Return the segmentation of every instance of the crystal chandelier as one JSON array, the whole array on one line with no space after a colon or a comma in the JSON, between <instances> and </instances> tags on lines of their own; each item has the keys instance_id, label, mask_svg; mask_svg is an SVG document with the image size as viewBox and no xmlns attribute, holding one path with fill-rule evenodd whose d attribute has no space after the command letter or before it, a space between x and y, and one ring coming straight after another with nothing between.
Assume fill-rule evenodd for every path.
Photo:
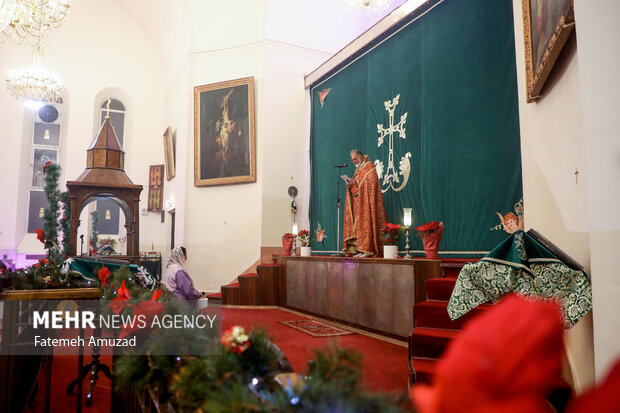
<instances>
[{"instance_id":1,"label":"crystal chandelier","mask_svg":"<svg viewBox=\"0 0 620 413\"><path fill-rule=\"evenodd\" d=\"M54 29L59 28L64 20L67 16L70 7L69 0L0 0L0 41L7 37L16 43L28 43L33 45L46 36Z\"/></svg>"},{"instance_id":2,"label":"crystal chandelier","mask_svg":"<svg viewBox=\"0 0 620 413\"><path fill-rule=\"evenodd\" d=\"M389 5L391 0L340 0L340 2L351 8L357 9L359 11L368 14L371 12L379 12L385 10Z\"/></svg>"},{"instance_id":3,"label":"crystal chandelier","mask_svg":"<svg viewBox=\"0 0 620 413\"><path fill-rule=\"evenodd\" d=\"M55 73L48 70L42 66L42 51L40 45L34 48L33 57L33 62L31 66L24 68L9 71L7 82L7 89L10 95L16 99L28 104L37 106L46 103L60 102L62 91L62 84L59 78Z\"/></svg>"}]
</instances>

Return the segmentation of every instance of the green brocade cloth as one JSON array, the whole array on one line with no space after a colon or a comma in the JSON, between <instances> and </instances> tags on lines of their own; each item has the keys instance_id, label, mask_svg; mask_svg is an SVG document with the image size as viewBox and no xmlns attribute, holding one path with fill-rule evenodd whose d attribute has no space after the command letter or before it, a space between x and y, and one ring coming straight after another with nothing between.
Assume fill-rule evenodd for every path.
<instances>
[{"instance_id":1,"label":"green brocade cloth","mask_svg":"<svg viewBox=\"0 0 620 413\"><path fill-rule=\"evenodd\" d=\"M135 276L143 287L152 287L156 285L155 279L144 267L133 264L122 264L103 262L95 258L91 259L85 258L68 258L63 265L61 271L64 275L69 272L76 272L81 274L82 278L97 284L100 282L97 274L100 269L105 265L111 273L123 268L128 268L131 273Z\"/></svg>"},{"instance_id":2,"label":"green brocade cloth","mask_svg":"<svg viewBox=\"0 0 620 413\"><path fill-rule=\"evenodd\" d=\"M460 272L448 305L448 315L454 320L481 304L498 300L509 291L527 297L557 300L561 304L566 328L570 328L592 308L592 292L591 285L584 272L571 269L532 237L522 231L517 231L505 240L478 262L466 264Z\"/></svg>"}]
</instances>

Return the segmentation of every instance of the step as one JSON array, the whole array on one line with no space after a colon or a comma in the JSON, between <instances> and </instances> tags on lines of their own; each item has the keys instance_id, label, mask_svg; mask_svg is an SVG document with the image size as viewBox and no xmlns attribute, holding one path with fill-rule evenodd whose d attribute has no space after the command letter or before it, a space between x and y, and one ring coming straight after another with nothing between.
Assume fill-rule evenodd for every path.
<instances>
[{"instance_id":1,"label":"step","mask_svg":"<svg viewBox=\"0 0 620 413\"><path fill-rule=\"evenodd\" d=\"M240 289L239 288L239 283L232 283L221 287L222 295L222 305L238 305L240 301L239 298Z\"/></svg>"},{"instance_id":2,"label":"step","mask_svg":"<svg viewBox=\"0 0 620 413\"><path fill-rule=\"evenodd\" d=\"M259 305L279 305L278 294L278 288L279 284L278 275L278 270L277 265L269 265L261 264L257 266L257 271L259 275Z\"/></svg>"},{"instance_id":3,"label":"step","mask_svg":"<svg viewBox=\"0 0 620 413\"><path fill-rule=\"evenodd\" d=\"M410 341L410 354L415 357L430 358L440 358L449 343L460 332L453 330L436 329L423 327L418 327L413 330Z\"/></svg>"},{"instance_id":4,"label":"step","mask_svg":"<svg viewBox=\"0 0 620 413\"><path fill-rule=\"evenodd\" d=\"M442 262L440 266L442 270L443 276L445 278L451 278L456 279L458 276L461 270L464 265L464 263L444 263Z\"/></svg>"},{"instance_id":5,"label":"step","mask_svg":"<svg viewBox=\"0 0 620 413\"><path fill-rule=\"evenodd\" d=\"M410 369L413 369L412 376L412 382L416 384L431 384L434 373L437 360L433 359L421 358L417 357L413 357L410 361Z\"/></svg>"},{"instance_id":6,"label":"step","mask_svg":"<svg viewBox=\"0 0 620 413\"><path fill-rule=\"evenodd\" d=\"M239 288L239 302L236 304L243 305L257 305L259 302L259 281L258 274L254 273L250 273L238 276Z\"/></svg>"},{"instance_id":7,"label":"step","mask_svg":"<svg viewBox=\"0 0 620 413\"><path fill-rule=\"evenodd\" d=\"M432 278L425 281L425 285L427 293L427 299L432 300L440 300L449 301L455 284L456 282L456 278L449 277L447 278Z\"/></svg>"},{"instance_id":8,"label":"step","mask_svg":"<svg viewBox=\"0 0 620 413\"><path fill-rule=\"evenodd\" d=\"M427 300L414 305L414 327L425 327L441 329L456 330L460 330L466 322L492 306L488 304L484 304L477 307L455 320L451 320L447 312L448 301L431 300Z\"/></svg>"}]
</instances>

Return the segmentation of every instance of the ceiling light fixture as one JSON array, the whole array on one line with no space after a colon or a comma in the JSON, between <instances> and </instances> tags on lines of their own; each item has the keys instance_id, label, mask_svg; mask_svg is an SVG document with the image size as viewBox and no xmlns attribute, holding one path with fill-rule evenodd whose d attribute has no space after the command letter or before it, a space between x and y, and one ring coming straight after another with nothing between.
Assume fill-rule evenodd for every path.
<instances>
[{"instance_id":1,"label":"ceiling light fixture","mask_svg":"<svg viewBox=\"0 0 620 413\"><path fill-rule=\"evenodd\" d=\"M33 53L33 62L31 66L15 70L10 70L8 74L7 85L7 89L9 94L16 99L22 101L26 106L37 107L49 103L60 102L62 93L62 84L57 74L48 70L42 66L42 51L40 46L37 46Z\"/></svg>"},{"instance_id":2,"label":"ceiling light fixture","mask_svg":"<svg viewBox=\"0 0 620 413\"><path fill-rule=\"evenodd\" d=\"M3 38L9 38L15 43L27 43L32 45L36 45L38 41L48 35L55 29L60 27L67 16L70 8L69 0L0 0L0 41Z\"/></svg>"}]
</instances>

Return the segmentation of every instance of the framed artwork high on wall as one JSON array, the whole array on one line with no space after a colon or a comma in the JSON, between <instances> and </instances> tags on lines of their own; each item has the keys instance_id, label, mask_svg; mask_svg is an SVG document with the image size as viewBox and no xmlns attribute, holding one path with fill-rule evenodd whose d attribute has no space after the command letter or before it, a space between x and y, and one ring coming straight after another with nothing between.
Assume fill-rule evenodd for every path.
<instances>
[{"instance_id":1,"label":"framed artwork high on wall","mask_svg":"<svg viewBox=\"0 0 620 413\"><path fill-rule=\"evenodd\" d=\"M256 159L254 113L254 81L253 76L239 79L194 87L194 185L198 187L216 185L256 182Z\"/></svg>"},{"instance_id":2,"label":"framed artwork high on wall","mask_svg":"<svg viewBox=\"0 0 620 413\"><path fill-rule=\"evenodd\" d=\"M527 102L531 103L540 97L544 85L562 49L575 25L572 0L522 0L524 32L526 77Z\"/></svg>"},{"instance_id":3,"label":"framed artwork high on wall","mask_svg":"<svg viewBox=\"0 0 620 413\"><path fill-rule=\"evenodd\" d=\"M175 177L176 173L176 132L170 125L166 130L163 135L164 149L165 160L166 178L169 181Z\"/></svg>"}]
</instances>

